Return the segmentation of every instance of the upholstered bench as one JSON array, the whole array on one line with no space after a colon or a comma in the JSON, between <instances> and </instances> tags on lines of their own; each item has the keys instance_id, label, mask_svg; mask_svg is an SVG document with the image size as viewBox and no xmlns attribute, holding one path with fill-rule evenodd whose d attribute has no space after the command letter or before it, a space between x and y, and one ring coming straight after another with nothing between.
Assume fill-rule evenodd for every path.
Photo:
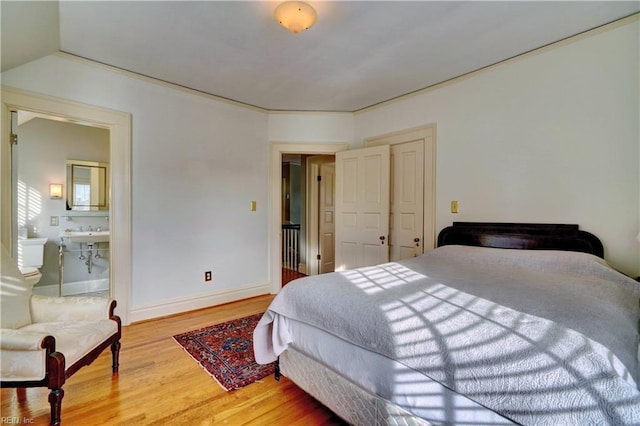
<instances>
[{"instance_id":1,"label":"upholstered bench","mask_svg":"<svg viewBox=\"0 0 640 426\"><path fill-rule=\"evenodd\" d=\"M121 319L113 313L117 302L107 297L52 297L33 295L31 286L26 283L15 262L2 246L0 302L0 377L2 387L24 388L29 387L46 387L50 389L51 425L60 425L61 405L64 394L62 387L67 378L84 366L94 361L107 347L111 347L113 375L118 372L121 329Z\"/></svg>"}]
</instances>

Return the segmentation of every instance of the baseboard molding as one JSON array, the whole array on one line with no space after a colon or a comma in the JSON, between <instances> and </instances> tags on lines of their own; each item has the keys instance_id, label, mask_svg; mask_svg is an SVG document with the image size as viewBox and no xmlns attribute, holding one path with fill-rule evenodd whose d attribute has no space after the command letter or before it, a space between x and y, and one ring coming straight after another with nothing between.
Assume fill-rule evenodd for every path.
<instances>
[{"instance_id":1,"label":"baseboard molding","mask_svg":"<svg viewBox=\"0 0 640 426\"><path fill-rule=\"evenodd\" d=\"M102 291L109 291L109 278L94 280L64 283L62 289L62 295L67 296ZM37 286L33 287L33 293L36 294L46 296L59 296L59 285L47 285L45 286Z\"/></svg>"},{"instance_id":2,"label":"baseboard molding","mask_svg":"<svg viewBox=\"0 0 640 426\"><path fill-rule=\"evenodd\" d=\"M185 312L209 307L240 300L262 295L269 294L271 287L269 283L256 286L234 290L229 290L211 294L200 295L195 297L176 299L159 304L135 308L131 310L129 318L132 323L138 322Z\"/></svg>"}]
</instances>

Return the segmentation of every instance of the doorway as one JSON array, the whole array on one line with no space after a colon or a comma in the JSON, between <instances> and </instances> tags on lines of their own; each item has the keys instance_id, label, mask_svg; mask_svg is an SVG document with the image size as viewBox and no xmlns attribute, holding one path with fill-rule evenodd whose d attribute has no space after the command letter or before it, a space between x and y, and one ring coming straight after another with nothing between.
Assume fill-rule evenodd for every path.
<instances>
[{"instance_id":1,"label":"doorway","mask_svg":"<svg viewBox=\"0 0 640 426\"><path fill-rule=\"evenodd\" d=\"M269 185L270 192L269 229L269 256L271 293L275 294L281 289L281 242L282 234L281 230L282 216L281 212L282 194L282 174L281 163L282 155L291 153L298 154L334 155L338 152L347 150L347 143L310 144L298 143L272 143L270 147ZM433 249L435 245L435 224L436 130L436 125L432 124L408 130L396 132L365 140L365 147L380 145L398 145L410 142L419 141L424 146L422 163L424 168L423 179L422 237L412 236L413 247L411 253L418 254ZM418 237L421 241L415 242Z\"/></svg>"},{"instance_id":2,"label":"doorway","mask_svg":"<svg viewBox=\"0 0 640 426\"><path fill-rule=\"evenodd\" d=\"M282 241L283 233L282 229L283 219L283 169L282 165L284 157L288 155L333 155L339 151L346 150L348 145L344 143L311 144L297 143L272 143L270 147L270 155L269 180L270 184L269 237L269 261L270 269L271 293L276 294L282 286ZM305 238L308 233L305 230Z\"/></svg>"},{"instance_id":3,"label":"doorway","mask_svg":"<svg viewBox=\"0 0 640 426\"><path fill-rule=\"evenodd\" d=\"M40 277L33 291L39 294L56 296L69 295L110 295L109 269L110 265L109 243L78 243L59 239L64 230L82 231L97 230L108 230L109 190L105 185L109 162L109 130L89 123L75 123L60 117L18 110L13 131L18 141L12 145L12 209L13 251L22 271L39 269ZM40 240L42 259L35 264L27 263L22 248ZM50 184L61 189L59 196L50 196ZM102 171L104 175L101 180L96 171Z\"/></svg>"},{"instance_id":4,"label":"doorway","mask_svg":"<svg viewBox=\"0 0 640 426\"><path fill-rule=\"evenodd\" d=\"M281 213L282 223L281 227L282 237L281 245L282 251L282 286L294 279L304 276L333 271L333 196L335 168L335 155L312 155L304 154L282 154L282 187Z\"/></svg>"},{"instance_id":5,"label":"doorway","mask_svg":"<svg viewBox=\"0 0 640 426\"><path fill-rule=\"evenodd\" d=\"M309 275L321 274L334 271L335 267L335 155L319 155L317 156L308 156L307 161L307 220L309 224L306 237L308 253L306 267Z\"/></svg>"},{"instance_id":6,"label":"doorway","mask_svg":"<svg viewBox=\"0 0 640 426\"><path fill-rule=\"evenodd\" d=\"M14 201L12 197L11 132L11 111L27 111L59 117L70 122L91 124L109 130L110 185L111 191L111 203L109 211L109 225L111 233L110 254L110 270L111 296L118 301L117 312L125 325L129 323L130 290L131 284L131 114L26 92L11 88L2 88L2 95L2 131L0 150L0 197L2 208L0 231L2 244L10 249L15 232L12 228L12 214Z\"/></svg>"},{"instance_id":7,"label":"doorway","mask_svg":"<svg viewBox=\"0 0 640 426\"><path fill-rule=\"evenodd\" d=\"M283 154L282 159L282 187L281 214L282 222L281 226L282 238L282 285L306 275L306 237L307 223L305 219L306 196L305 173L305 154Z\"/></svg>"}]
</instances>

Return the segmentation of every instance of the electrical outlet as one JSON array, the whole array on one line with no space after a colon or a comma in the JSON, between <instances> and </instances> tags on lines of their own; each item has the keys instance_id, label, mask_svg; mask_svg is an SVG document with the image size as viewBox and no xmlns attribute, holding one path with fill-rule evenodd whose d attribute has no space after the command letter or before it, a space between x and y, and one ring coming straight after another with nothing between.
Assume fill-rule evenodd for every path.
<instances>
[{"instance_id":1,"label":"electrical outlet","mask_svg":"<svg viewBox=\"0 0 640 426\"><path fill-rule=\"evenodd\" d=\"M211 281L212 279L212 272L210 271L206 271L204 275L205 279L205 281Z\"/></svg>"}]
</instances>

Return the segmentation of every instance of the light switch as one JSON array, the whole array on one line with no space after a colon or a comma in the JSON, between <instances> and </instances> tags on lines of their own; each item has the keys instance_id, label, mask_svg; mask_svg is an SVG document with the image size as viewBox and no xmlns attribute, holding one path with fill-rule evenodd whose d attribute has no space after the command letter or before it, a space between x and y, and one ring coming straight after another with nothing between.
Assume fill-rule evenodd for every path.
<instances>
[{"instance_id":1,"label":"light switch","mask_svg":"<svg viewBox=\"0 0 640 426\"><path fill-rule=\"evenodd\" d=\"M453 200L455 201L451 201L451 213L458 213L459 211L459 204L457 200Z\"/></svg>"},{"instance_id":2,"label":"light switch","mask_svg":"<svg viewBox=\"0 0 640 426\"><path fill-rule=\"evenodd\" d=\"M59 226L59 216L50 216L50 226Z\"/></svg>"},{"instance_id":3,"label":"light switch","mask_svg":"<svg viewBox=\"0 0 640 426\"><path fill-rule=\"evenodd\" d=\"M250 206L251 211L256 211L257 209L257 205L256 201L251 201Z\"/></svg>"}]
</instances>

